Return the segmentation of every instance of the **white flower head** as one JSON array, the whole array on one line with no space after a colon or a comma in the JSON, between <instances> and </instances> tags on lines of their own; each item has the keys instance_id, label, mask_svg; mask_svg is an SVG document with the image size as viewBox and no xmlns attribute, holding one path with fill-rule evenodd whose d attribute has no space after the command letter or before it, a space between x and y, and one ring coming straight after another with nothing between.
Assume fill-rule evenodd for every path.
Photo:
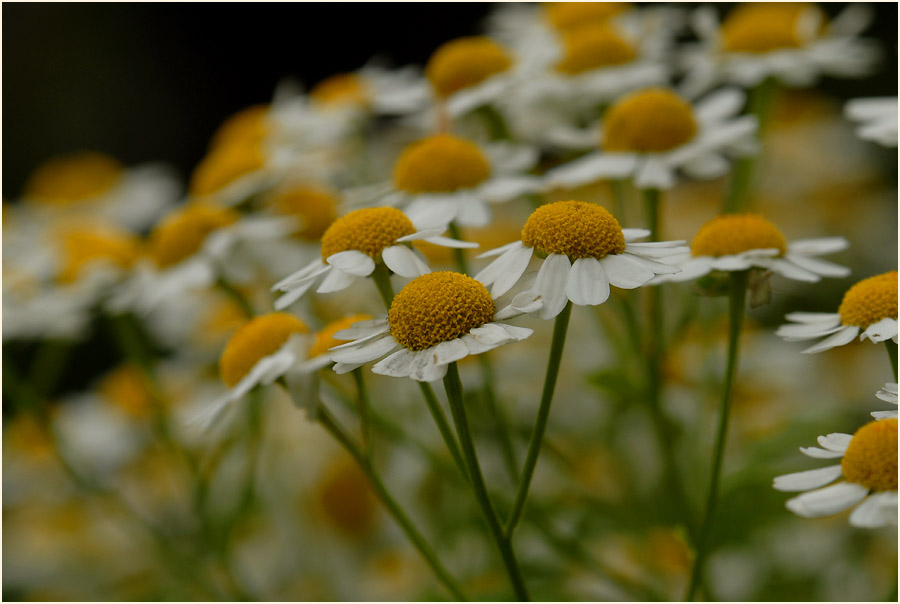
<instances>
[{"instance_id":1,"label":"white flower head","mask_svg":"<svg viewBox=\"0 0 900 604\"><path fill-rule=\"evenodd\" d=\"M890 339L897 343L898 337L898 275L896 270L862 280L854 285L845 293L837 313L820 313L798 312L787 314L786 318L793 323L781 326L776 333L787 341L802 341L820 338L825 338L802 352L807 353L816 353L850 343L858 336L861 341L867 339L877 344Z\"/></svg>"},{"instance_id":2,"label":"white flower head","mask_svg":"<svg viewBox=\"0 0 900 604\"><path fill-rule=\"evenodd\" d=\"M879 399L895 406L895 408L898 404L898 383L885 383L884 387L877 392L875 396ZM879 419L898 418L898 409L872 412L871 414L874 418Z\"/></svg>"},{"instance_id":3,"label":"white flower head","mask_svg":"<svg viewBox=\"0 0 900 604\"><path fill-rule=\"evenodd\" d=\"M659 261L687 250L683 241L640 243L633 240L649 236L649 231L642 229L622 229L614 217L600 205L579 201L561 201L541 206L529 218L522 231L522 239L482 255L500 256L474 277L491 288L492 295L496 298L510 291L523 278L534 257L542 259L534 284L513 298L512 306L521 309L540 301L539 316L546 319L557 316L569 301L577 305L598 305L608 300L611 285L625 289L632 289L648 283L657 275L677 273L680 268Z\"/></svg>"},{"instance_id":4,"label":"white flower head","mask_svg":"<svg viewBox=\"0 0 900 604\"><path fill-rule=\"evenodd\" d=\"M898 97L881 97L879 98L862 98L850 100L845 106L844 111L846 117L855 122L860 122L855 132L861 139L873 141L886 147L898 147Z\"/></svg>"},{"instance_id":5,"label":"white flower head","mask_svg":"<svg viewBox=\"0 0 900 604\"><path fill-rule=\"evenodd\" d=\"M799 516L813 518L833 515L856 506L849 518L850 525L868 528L897 524L898 503L897 490L898 485L897 418L873 421L860 428L854 435L835 433L817 438L821 447L800 448L805 455L818 459L841 459L841 464L775 477L773 487L781 491L807 491L787 501L786 507ZM841 477L843 481L826 486Z\"/></svg>"},{"instance_id":6,"label":"white flower head","mask_svg":"<svg viewBox=\"0 0 900 604\"><path fill-rule=\"evenodd\" d=\"M389 355L374 365L373 372L394 377L407 377L420 382L431 382L443 378L449 364L470 355L482 353L508 343L525 339L532 334L532 330L502 323L497 320L520 314L508 307L499 311L487 290L480 282L459 273L442 271L426 274L411 281L394 298L387 317L360 322L348 329L335 333L336 338L356 338L353 342L331 349L331 359L336 362L334 369L337 373L345 373L383 356Z\"/></svg>"},{"instance_id":7,"label":"white flower head","mask_svg":"<svg viewBox=\"0 0 900 604\"><path fill-rule=\"evenodd\" d=\"M477 244L460 241L440 236L446 229L446 223L415 221L396 208L381 207L356 210L335 221L325 232L322 238L321 257L275 284L271 290L287 292L275 301L275 309L283 309L301 297L321 279L316 293L329 293L345 289L358 279L367 277L373 273L378 263L383 263L393 272L404 277L414 277L428 273L430 269L421 254L411 247L411 241L422 240L441 246L460 248L477 247Z\"/></svg>"},{"instance_id":8,"label":"white flower head","mask_svg":"<svg viewBox=\"0 0 900 604\"><path fill-rule=\"evenodd\" d=\"M744 214L723 214L709 221L702 226L693 240L689 251L665 260L683 268L679 274L659 276L654 282L693 280L715 271L743 271L751 269L761 269L773 272L793 280L815 282L824 277L845 277L851 272L848 268L820 259L815 256L839 251L848 248L848 242L841 237L806 239L788 243L778 228L768 220L757 214L748 213Z\"/></svg>"},{"instance_id":9,"label":"white flower head","mask_svg":"<svg viewBox=\"0 0 900 604\"><path fill-rule=\"evenodd\" d=\"M607 179L630 179L639 189L669 189L675 185L678 170L695 179L709 179L721 176L728 172L730 165L726 156L747 155L756 151L757 119L752 116L737 116L744 104L745 93L733 88L720 90L693 105L667 88L647 88L630 93L619 99L606 111L601 124L600 149L547 172L544 181L550 187L575 187Z\"/></svg>"},{"instance_id":10,"label":"white flower head","mask_svg":"<svg viewBox=\"0 0 900 604\"><path fill-rule=\"evenodd\" d=\"M309 95L313 107L323 111L343 111L369 113L379 115L404 115L423 109L430 101L430 92L428 83L416 68L388 69L374 61L355 72L335 74L321 81L312 88Z\"/></svg>"}]
</instances>

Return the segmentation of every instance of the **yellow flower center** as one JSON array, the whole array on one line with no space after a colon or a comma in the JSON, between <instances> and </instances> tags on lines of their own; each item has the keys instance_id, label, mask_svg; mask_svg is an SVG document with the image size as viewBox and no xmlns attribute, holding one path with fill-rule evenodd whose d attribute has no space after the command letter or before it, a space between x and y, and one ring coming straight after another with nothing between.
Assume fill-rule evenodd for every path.
<instances>
[{"instance_id":1,"label":"yellow flower center","mask_svg":"<svg viewBox=\"0 0 900 604\"><path fill-rule=\"evenodd\" d=\"M396 295L391 305L388 316L391 334L398 343L410 350L423 350L444 342L454 340L491 321L495 312L495 306L490 294L483 284L462 274L453 272L434 272L415 278Z\"/></svg>"},{"instance_id":2,"label":"yellow flower center","mask_svg":"<svg viewBox=\"0 0 900 604\"><path fill-rule=\"evenodd\" d=\"M328 106L351 105L366 105L371 95L369 88L364 80L359 75L351 73L343 73L331 76L323 80L313 87L309 94L315 102Z\"/></svg>"},{"instance_id":3,"label":"yellow flower center","mask_svg":"<svg viewBox=\"0 0 900 604\"><path fill-rule=\"evenodd\" d=\"M611 27L605 23L592 22L566 31L564 35L565 54L563 60L556 65L556 69L564 74L574 75L587 71L604 67L623 64L632 61L636 56L636 50Z\"/></svg>"},{"instance_id":4,"label":"yellow flower center","mask_svg":"<svg viewBox=\"0 0 900 604\"><path fill-rule=\"evenodd\" d=\"M603 122L604 134L603 148L610 151L659 152L671 150L691 140L697 132L697 126L691 105L671 90L660 88L651 88L625 95L608 109Z\"/></svg>"},{"instance_id":5,"label":"yellow flower center","mask_svg":"<svg viewBox=\"0 0 900 604\"><path fill-rule=\"evenodd\" d=\"M543 254L561 254L573 259L590 257L600 259L612 254L619 254L625 251L625 239L618 221L604 208L596 204L578 201L559 201L541 206L531 214L522 230L521 239L525 246L534 248Z\"/></svg>"},{"instance_id":6,"label":"yellow flower center","mask_svg":"<svg viewBox=\"0 0 900 604\"><path fill-rule=\"evenodd\" d=\"M438 134L413 143L404 149L394 166L394 183L398 189L412 193L437 192L446 192L475 186L489 178L491 169L489 162L477 145L469 141L447 134Z\"/></svg>"},{"instance_id":7,"label":"yellow flower center","mask_svg":"<svg viewBox=\"0 0 900 604\"><path fill-rule=\"evenodd\" d=\"M268 313L254 318L238 329L228 342L220 358L219 366L221 379L229 387L233 387L244 378L261 359L278 351L293 334L303 334L308 332L308 328L301 320L287 313Z\"/></svg>"},{"instance_id":8,"label":"yellow flower center","mask_svg":"<svg viewBox=\"0 0 900 604\"><path fill-rule=\"evenodd\" d=\"M154 398L141 371L132 365L122 365L105 376L100 382L98 388L100 393L103 397L134 417L146 417L154 407Z\"/></svg>"},{"instance_id":9,"label":"yellow flower center","mask_svg":"<svg viewBox=\"0 0 900 604\"><path fill-rule=\"evenodd\" d=\"M854 435L841 461L843 475L847 481L862 485L874 491L898 491L898 419L892 418L870 422L859 429Z\"/></svg>"},{"instance_id":10,"label":"yellow flower center","mask_svg":"<svg viewBox=\"0 0 900 604\"><path fill-rule=\"evenodd\" d=\"M691 243L691 251L694 256L710 256L717 257L736 254L757 249L777 249L781 257L787 250L785 238L775 225L761 216L751 213L746 214L726 214L718 216L703 225Z\"/></svg>"},{"instance_id":11,"label":"yellow flower center","mask_svg":"<svg viewBox=\"0 0 900 604\"><path fill-rule=\"evenodd\" d=\"M294 216L301 220L302 226L295 232L298 237L311 241L317 241L321 239L325 231L337 218L337 206L338 202L334 194L324 189L309 187L285 189L276 193L270 200L275 211L283 215Z\"/></svg>"},{"instance_id":12,"label":"yellow flower center","mask_svg":"<svg viewBox=\"0 0 900 604\"><path fill-rule=\"evenodd\" d=\"M387 207L365 208L354 211L334 221L327 229L322 237L321 253L323 260L341 251L357 250L375 259L379 258L384 248L395 244L397 239L415 233L415 228L409 218L398 209Z\"/></svg>"},{"instance_id":13,"label":"yellow flower center","mask_svg":"<svg viewBox=\"0 0 900 604\"><path fill-rule=\"evenodd\" d=\"M838 311L841 317L841 324L855 326L865 329L872 324L886 318L898 318L898 275L897 270L865 279L852 286L845 294Z\"/></svg>"},{"instance_id":14,"label":"yellow flower center","mask_svg":"<svg viewBox=\"0 0 900 604\"><path fill-rule=\"evenodd\" d=\"M721 30L722 43L725 50L734 52L763 53L783 48L797 48L807 42L798 30L798 20L805 11L816 10L820 16L825 17L814 5L806 3L772 2L754 2L741 5L733 10L724 21Z\"/></svg>"},{"instance_id":15,"label":"yellow flower center","mask_svg":"<svg viewBox=\"0 0 900 604\"><path fill-rule=\"evenodd\" d=\"M244 109L227 118L220 126L212 137L210 148L226 147L233 144L252 146L258 145L269 134L269 127L267 116L269 109L269 105L256 105Z\"/></svg>"},{"instance_id":16,"label":"yellow flower center","mask_svg":"<svg viewBox=\"0 0 900 604\"><path fill-rule=\"evenodd\" d=\"M506 71L512 64L511 58L501 46L487 37L475 36L461 38L447 42L438 48L431 57L426 65L425 74L438 96L446 97L462 89L476 85L493 75Z\"/></svg>"},{"instance_id":17,"label":"yellow flower center","mask_svg":"<svg viewBox=\"0 0 900 604\"><path fill-rule=\"evenodd\" d=\"M315 357L324 354L333 347L346 343L346 340L339 340L334 337L334 333L348 328L355 323L373 318L369 315L363 314L356 314L332 322L327 325L320 331L316 334L316 338L308 353L309 357Z\"/></svg>"},{"instance_id":18,"label":"yellow flower center","mask_svg":"<svg viewBox=\"0 0 900 604\"><path fill-rule=\"evenodd\" d=\"M109 227L96 227L66 229L61 234L61 246L65 261L58 278L61 283L71 283L76 281L85 266L96 260L105 260L122 269L128 269L141 253L141 243L138 238L127 232Z\"/></svg>"},{"instance_id":19,"label":"yellow flower center","mask_svg":"<svg viewBox=\"0 0 900 604\"><path fill-rule=\"evenodd\" d=\"M193 203L171 213L158 224L149 235L150 254L160 268L171 266L189 257L199 250L208 234L218 229L229 225L238 220L240 213L229 208L223 208L207 203Z\"/></svg>"},{"instance_id":20,"label":"yellow flower center","mask_svg":"<svg viewBox=\"0 0 900 604\"><path fill-rule=\"evenodd\" d=\"M579 26L587 22L602 22L628 9L631 5L626 2L549 2L544 4L546 18L556 29L563 30Z\"/></svg>"},{"instance_id":21,"label":"yellow flower center","mask_svg":"<svg viewBox=\"0 0 900 604\"><path fill-rule=\"evenodd\" d=\"M49 160L35 170L30 176L25 186L25 197L37 201L48 203L63 203L88 199L98 196L110 190L119 182L124 170L123 166L114 158L98 153L87 152Z\"/></svg>"},{"instance_id":22,"label":"yellow flower center","mask_svg":"<svg viewBox=\"0 0 900 604\"><path fill-rule=\"evenodd\" d=\"M213 194L239 178L263 167L264 163L264 157L258 141L236 141L231 144L227 144L215 147L209 151L194 170L189 186L189 194L194 197L208 196Z\"/></svg>"}]
</instances>

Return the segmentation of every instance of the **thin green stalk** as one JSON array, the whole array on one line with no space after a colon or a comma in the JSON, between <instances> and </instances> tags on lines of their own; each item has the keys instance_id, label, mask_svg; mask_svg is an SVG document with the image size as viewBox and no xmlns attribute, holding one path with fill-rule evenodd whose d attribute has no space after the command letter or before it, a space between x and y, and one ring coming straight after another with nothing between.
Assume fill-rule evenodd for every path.
<instances>
[{"instance_id":1,"label":"thin green stalk","mask_svg":"<svg viewBox=\"0 0 900 604\"><path fill-rule=\"evenodd\" d=\"M613 202L613 213L621 225L622 224L627 224L626 215L626 209L625 188L626 184L624 180L620 179L612 180Z\"/></svg>"},{"instance_id":2,"label":"thin green stalk","mask_svg":"<svg viewBox=\"0 0 900 604\"><path fill-rule=\"evenodd\" d=\"M376 494L424 559L439 580L448 590L456 600L469 601L454 579L441 563L437 556L387 489L371 463L368 457L320 401L319 408L318 421L351 455L369 480Z\"/></svg>"},{"instance_id":3,"label":"thin green stalk","mask_svg":"<svg viewBox=\"0 0 900 604\"><path fill-rule=\"evenodd\" d=\"M469 427L465 411L463 391L456 362L449 364L447 373L444 379L444 385L450 405L451 411L468 468L474 493L505 566L518 601L526 601L530 600L521 570L512 547L510 539L501 526L486 487Z\"/></svg>"},{"instance_id":4,"label":"thin green stalk","mask_svg":"<svg viewBox=\"0 0 900 604\"><path fill-rule=\"evenodd\" d=\"M742 324L746 299L748 271L731 272L729 311L729 335L726 368L719 414L719 421L713 454L706 508L698 539L696 543L696 555L685 601L692 601L701 583L704 563L708 552L709 539L718 496L718 488L727 434L733 385L738 363L740 333Z\"/></svg>"},{"instance_id":5,"label":"thin green stalk","mask_svg":"<svg viewBox=\"0 0 900 604\"><path fill-rule=\"evenodd\" d=\"M244 314L249 318L253 318L256 314L252 305L248 299L232 284L221 275L217 278L216 285L235 302L236 302Z\"/></svg>"},{"instance_id":6,"label":"thin green stalk","mask_svg":"<svg viewBox=\"0 0 900 604\"><path fill-rule=\"evenodd\" d=\"M746 210L753 191L760 154L738 158L733 163L729 188L723 207L723 213L733 213ZM750 90L748 102L748 114L755 116L759 123L758 136L761 138L768 119L777 83L774 79L768 78Z\"/></svg>"},{"instance_id":7,"label":"thin green stalk","mask_svg":"<svg viewBox=\"0 0 900 604\"><path fill-rule=\"evenodd\" d=\"M888 353L895 381L898 381L898 344L889 339L885 341L885 345Z\"/></svg>"},{"instance_id":8,"label":"thin green stalk","mask_svg":"<svg viewBox=\"0 0 900 604\"><path fill-rule=\"evenodd\" d=\"M484 104L475 111L484 118L492 140L512 140L512 136L505 119L499 111L490 104Z\"/></svg>"},{"instance_id":9,"label":"thin green stalk","mask_svg":"<svg viewBox=\"0 0 900 604\"><path fill-rule=\"evenodd\" d=\"M352 372L357 389L357 408L360 419L360 426L362 437L364 450L370 458L373 456L373 444L371 439L369 413L370 403L367 391L365 385L362 370L356 367Z\"/></svg>"},{"instance_id":10,"label":"thin green stalk","mask_svg":"<svg viewBox=\"0 0 900 604\"><path fill-rule=\"evenodd\" d=\"M470 275L465 253L466 253L464 248L452 248L460 272L466 275ZM461 231L455 222L450 222L447 228L452 239L463 240Z\"/></svg>"},{"instance_id":11,"label":"thin green stalk","mask_svg":"<svg viewBox=\"0 0 900 604\"><path fill-rule=\"evenodd\" d=\"M465 479L469 480L469 475L459 447L435 393L430 384L426 382L417 382L419 386L426 404L453 459Z\"/></svg>"},{"instance_id":12,"label":"thin green stalk","mask_svg":"<svg viewBox=\"0 0 900 604\"><path fill-rule=\"evenodd\" d=\"M518 465L507 418L500 404L497 400L493 386L493 371L488 352L477 355L482 373L482 392L486 408L492 417L495 426L501 454L507 473L514 484L518 483L519 477Z\"/></svg>"},{"instance_id":13,"label":"thin green stalk","mask_svg":"<svg viewBox=\"0 0 900 604\"><path fill-rule=\"evenodd\" d=\"M507 537L511 537L523 513L532 478L540 451L549 416L550 408L557 379L572 307L571 301L567 301L565 306L555 320L543 389L540 403L524 465L511 512L506 523L504 532Z\"/></svg>"},{"instance_id":14,"label":"thin green stalk","mask_svg":"<svg viewBox=\"0 0 900 604\"><path fill-rule=\"evenodd\" d=\"M383 262L377 262L372 274L372 278L376 286L383 301L386 310L389 311L394 295L393 287L390 280L390 271Z\"/></svg>"}]
</instances>

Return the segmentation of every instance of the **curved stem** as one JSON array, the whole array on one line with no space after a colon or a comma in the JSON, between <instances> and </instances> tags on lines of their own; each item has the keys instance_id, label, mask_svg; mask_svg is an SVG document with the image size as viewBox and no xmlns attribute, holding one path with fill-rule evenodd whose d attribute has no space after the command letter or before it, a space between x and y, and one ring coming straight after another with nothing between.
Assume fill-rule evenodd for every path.
<instances>
[{"instance_id":1,"label":"curved stem","mask_svg":"<svg viewBox=\"0 0 900 604\"><path fill-rule=\"evenodd\" d=\"M477 355L482 373L482 392L486 408L491 415L495 425L501 454L507 472L513 484L518 483L519 477L518 465L507 419L499 402L496 397L493 385L493 371L488 352Z\"/></svg>"},{"instance_id":2,"label":"curved stem","mask_svg":"<svg viewBox=\"0 0 900 604\"><path fill-rule=\"evenodd\" d=\"M529 597L519 565L512 548L510 539L503 531L488 493L478 460L472 437L469 428L465 410L463 392L456 362L449 364L447 373L444 379L444 385L450 405L451 411L468 468L474 493L502 558L518 601L528 601Z\"/></svg>"},{"instance_id":3,"label":"curved stem","mask_svg":"<svg viewBox=\"0 0 900 604\"><path fill-rule=\"evenodd\" d=\"M352 372L357 389L357 409L360 419L360 426L363 442L363 446L367 456L371 459L373 452L373 444L371 439L369 413L370 403L367 391L365 385L362 370L356 367Z\"/></svg>"},{"instance_id":4,"label":"curved stem","mask_svg":"<svg viewBox=\"0 0 900 604\"><path fill-rule=\"evenodd\" d=\"M435 393L430 384L426 382L417 382L424 398L427 406L454 461L465 479L468 480L469 477L467 469L455 437L452 432Z\"/></svg>"},{"instance_id":5,"label":"curved stem","mask_svg":"<svg viewBox=\"0 0 900 604\"><path fill-rule=\"evenodd\" d=\"M898 344L889 339L884 342L888 353L895 382L898 381Z\"/></svg>"},{"instance_id":6,"label":"curved stem","mask_svg":"<svg viewBox=\"0 0 900 604\"><path fill-rule=\"evenodd\" d=\"M702 580L703 567L708 550L709 537L718 496L718 487L727 434L732 391L738 360L740 332L743 319L747 286L748 271L731 272L731 286L729 306L729 335L726 368L719 414L719 421L714 448L709 487L705 513L696 546L696 555L685 601L692 601Z\"/></svg>"},{"instance_id":7,"label":"curved stem","mask_svg":"<svg viewBox=\"0 0 900 604\"><path fill-rule=\"evenodd\" d=\"M507 536L511 536L523 514L526 500L541 447L549 415L553 395L558 374L572 307L571 301L567 301L566 305L555 320L550 351L541 399L524 466L517 490L512 510L506 523L504 532Z\"/></svg>"}]
</instances>

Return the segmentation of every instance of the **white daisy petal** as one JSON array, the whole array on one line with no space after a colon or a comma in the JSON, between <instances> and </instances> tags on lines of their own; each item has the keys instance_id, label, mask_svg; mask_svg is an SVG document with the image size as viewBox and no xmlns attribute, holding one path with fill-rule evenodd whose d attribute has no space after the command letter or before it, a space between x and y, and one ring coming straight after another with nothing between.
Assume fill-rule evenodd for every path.
<instances>
[{"instance_id":1,"label":"white daisy petal","mask_svg":"<svg viewBox=\"0 0 900 604\"><path fill-rule=\"evenodd\" d=\"M848 248L849 244L848 240L843 237L829 237L825 238L814 238L797 240L790 243L788 248L789 252L810 256L817 256L829 254L844 250Z\"/></svg>"},{"instance_id":2,"label":"white daisy petal","mask_svg":"<svg viewBox=\"0 0 900 604\"><path fill-rule=\"evenodd\" d=\"M479 188L479 194L491 201L502 202L514 199L527 193L535 192L542 188L542 182L540 178L533 176L507 176L490 179Z\"/></svg>"},{"instance_id":3,"label":"white daisy petal","mask_svg":"<svg viewBox=\"0 0 900 604\"><path fill-rule=\"evenodd\" d=\"M332 267L332 269L316 290L319 293L329 293L342 290L350 286L358 277L340 270L336 267Z\"/></svg>"},{"instance_id":4,"label":"white daisy petal","mask_svg":"<svg viewBox=\"0 0 900 604\"><path fill-rule=\"evenodd\" d=\"M891 318L885 318L869 326L860 336L860 340L868 339L875 343L879 343L886 340L896 337L898 334L898 323L897 319Z\"/></svg>"},{"instance_id":5,"label":"white daisy petal","mask_svg":"<svg viewBox=\"0 0 900 604\"><path fill-rule=\"evenodd\" d=\"M417 230L430 230L445 226L455 220L458 213L458 204L454 198L447 196L417 196L404 210Z\"/></svg>"},{"instance_id":6,"label":"white daisy petal","mask_svg":"<svg viewBox=\"0 0 900 604\"><path fill-rule=\"evenodd\" d=\"M316 277L308 280L304 286L289 290L289 291L276 299L273 305L276 310L282 310L286 308L305 294L314 284L318 275ZM328 267L329 271L333 269Z\"/></svg>"},{"instance_id":7,"label":"white daisy petal","mask_svg":"<svg viewBox=\"0 0 900 604\"><path fill-rule=\"evenodd\" d=\"M420 230L410 235L397 238L396 242L400 243L405 242L409 242L419 240L426 240L430 238L439 236L446 231L446 228L433 228L431 229L426 229Z\"/></svg>"},{"instance_id":8,"label":"white daisy petal","mask_svg":"<svg viewBox=\"0 0 900 604\"><path fill-rule=\"evenodd\" d=\"M822 278L817 273L804 269L785 258L775 258L769 259L759 263L761 265L785 277L795 280L807 282L817 282Z\"/></svg>"},{"instance_id":9,"label":"white daisy petal","mask_svg":"<svg viewBox=\"0 0 900 604\"><path fill-rule=\"evenodd\" d=\"M832 323L836 325L840 324L840 313L821 313L799 312L792 312L785 316L787 320L804 323Z\"/></svg>"},{"instance_id":10,"label":"white daisy petal","mask_svg":"<svg viewBox=\"0 0 900 604\"><path fill-rule=\"evenodd\" d=\"M438 364L434 351L434 347L416 353L410 366L408 377L421 382L431 382L442 379L446 375L447 369L447 364Z\"/></svg>"},{"instance_id":11,"label":"white daisy petal","mask_svg":"<svg viewBox=\"0 0 900 604\"><path fill-rule=\"evenodd\" d=\"M519 248L512 248L507 253L509 256L503 266L503 273L498 276L494 282L491 291L492 297L496 298L503 295L512 288L526 270L531 260L533 250L523 246ZM482 280L475 276L476 280Z\"/></svg>"},{"instance_id":12,"label":"white daisy petal","mask_svg":"<svg viewBox=\"0 0 900 604\"><path fill-rule=\"evenodd\" d=\"M530 313L537 312L543 305L543 300L541 295L533 290L528 290L521 292L514 296L509 305L495 312L494 319L499 320L507 319Z\"/></svg>"},{"instance_id":13,"label":"white daisy petal","mask_svg":"<svg viewBox=\"0 0 900 604\"><path fill-rule=\"evenodd\" d=\"M877 419L881 419L898 418L898 410L893 410L891 411L881 411L871 412L870 414L873 418Z\"/></svg>"},{"instance_id":14,"label":"white daisy petal","mask_svg":"<svg viewBox=\"0 0 900 604\"><path fill-rule=\"evenodd\" d=\"M649 237L651 233L650 229L636 228L623 228L622 231L626 243L638 239Z\"/></svg>"},{"instance_id":15,"label":"white daisy petal","mask_svg":"<svg viewBox=\"0 0 900 604\"><path fill-rule=\"evenodd\" d=\"M841 433L830 433L827 435L817 437L817 442L824 448L829 450L844 453L852 439L852 435Z\"/></svg>"},{"instance_id":16,"label":"white daisy petal","mask_svg":"<svg viewBox=\"0 0 900 604\"><path fill-rule=\"evenodd\" d=\"M579 258L573 264L569 272L566 284L566 294L573 304L580 305L599 305L608 299L610 292L609 278L600 262L593 258Z\"/></svg>"},{"instance_id":17,"label":"white daisy petal","mask_svg":"<svg viewBox=\"0 0 900 604\"><path fill-rule=\"evenodd\" d=\"M671 168L660 158L653 156L647 156L640 164L635 175L634 183L637 188L642 189L668 189L675 185L675 176Z\"/></svg>"},{"instance_id":18,"label":"white daisy petal","mask_svg":"<svg viewBox=\"0 0 900 604\"><path fill-rule=\"evenodd\" d=\"M336 374L343 375L360 367L365 363L335 363L332 369Z\"/></svg>"},{"instance_id":19,"label":"white daisy petal","mask_svg":"<svg viewBox=\"0 0 900 604\"><path fill-rule=\"evenodd\" d=\"M515 241L505 245L485 252L477 256L478 259L497 256L501 255L514 247L522 245L520 241Z\"/></svg>"},{"instance_id":20,"label":"white daisy petal","mask_svg":"<svg viewBox=\"0 0 900 604\"><path fill-rule=\"evenodd\" d=\"M465 343L458 338L453 340L442 342L432 348L433 361L437 365L446 365L452 362L457 361L469 355L469 350Z\"/></svg>"},{"instance_id":21,"label":"white daisy petal","mask_svg":"<svg viewBox=\"0 0 900 604\"><path fill-rule=\"evenodd\" d=\"M802 491L817 488L825 485L839 478L842 474L842 469L841 465L834 465L807 471L793 473L776 477L773 482L773 486L776 490L783 491Z\"/></svg>"},{"instance_id":22,"label":"white daisy petal","mask_svg":"<svg viewBox=\"0 0 900 604\"><path fill-rule=\"evenodd\" d=\"M333 254L326 259L329 264L348 274L363 277L370 275L374 271L375 265L374 260L369 256L357 250L348 250Z\"/></svg>"},{"instance_id":23,"label":"white daisy petal","mask_svg":"<svg viewBox=\"0 0 900 604\"><path fill-rule=\"evenodd\" d=\"M382 252L382 258L386 266L395 273L403 277L412 278L420 276L432 272L425 261L421 259L416 252L404 245L396 245L385 248Z\"/></svg>"},{"instance_id":24,"label":"white daisy petal","mask_svg":"<svg viewBox=\"0 0 900 604\"><path fill-rule=\"evenodd\" d=\"M621 179L631 175L635 169L637 160L635 154L604 153L594 152L547 172L545 176L545 182L550 186L570 187L586 184L604 179Z\"/></svg>"},{"instance_id":25,"label":"white daisy petal","mask_svg":"<svg viewBox=\"0 0 900 604\"><path fill-rule=\"evenodd\" d=\"M692 178L699 180L711 180L727 174L730 168L730 163L725 157L718 153L712 152L706 152L690 159L679 166L686 174Z\"/></svg>"},{"instance_id":26,"label":"white daisy petal","mask_svg":"<svg viewBox=\"0 0 900 604\"><path fill-rule=\"evenodd\" d=\"M867 528L875 528L888 525L896 525L898 512L898 493L894 491L875 493L866 498L861 504L854 509L850 516L849 521L852 526Z\"/></svg>"},{"instance_id":27,"label":"white daisy petal","mask_svg":"<svg viewBox=\"0 0 900 604\"><path fill-rule=\"evenodd\" d=\"M385 333L388 329L388 320L385 318L375 318L361 321L354 323L349 327L333 334L334 338L340 340L355 340L378 333Z\"/></svg>"},{"instance_id":28,"label":"white daisy petal","mask_svg":"<svg viewBox=\"0 0 900 604\"><path fill-rule=\"evenodd\" d=\"M848 276L851 271L849 268L832 262L797 253L788 252L785 256L786 260L801 268L819 275L830 277L839 278Z\"/></svg>"},{"instance_id":29,"label":"white daisy petal","mask_svg":"<svg viewBox=\"0 0 900 604\"><path fill-rule=\"evenodd\" d=\"M730 255L712 258L712 268L724 271L735 271L746 270L754 266L755 262L752 256L746 253Z\"/></svg>"},{"instance_id":30,"label":"white daisy petal","mask_svg":"<svg viewBox=\"0 0 900 604\"><path fill-rule=\"evenodd\" d=\"M472 196L465 196L460 199L457 214L455 222L462 226L482 227L490 223L491 216L491 212L486 202L479 198Z\"/></svg>"},{"instance_id":31,"label":"white daisy petal","mask_svg":"<svg viewBox=\"0 0 900 604\"><path fill-rule=\"evenodd\" d=\"M843 482L834 485L802 494L787 501L785 506L793 512L803 517L821 517L836 514L849 508L858 503L867 496L868 490L860 485L847 482Z\"/></svg>"},{"instance_id":32,"label":"white daisy petal","mask_svg":"<svg viewBox=\"0 0 900 604\"><path fill-rule=\"evenodd\" d=\"M541 265L533 288L541 297L542 305L539 311L540 318L545 319L555 318L567 304L566 284L571 265L567 256L559 254L549 254Z\"/></svg>"},{"instance_id":33,"label":"white daisy petal","mask_svg":"<svg viewBox=\"0 0 900 604\"><path fill-rule=\"evenodd\" d=\"M475 248L479 247L479 244L475 242L468 242L440 236L426 238L426 241L433 244L445 247L456 248Z\"/></svg>"},{"instance_id":34,"label":"white daisy petal","mask_svg":"<svg viewBox=\"0 0 900 604\"><path fill-rule=\"evenodd\" d=\"M802 353L811 354L821 352L833 348L847 344L855 339L860 330L858 326L847 326L820 342L801 351Z\"/></svg>"},{"instance_id":35,"label":"white daisy petal","mask_svg":"<svg viewBox=\"0 0 900 604\"><path fill-rule=\"evenodd\" d=\"M382 337L383 338L374 339L358 347L329 351L332 361L344 363L365 363L381 357L393 350L398 345L392 336Z\"/></svg>"},{"instance_id":36,"label":"white daisy petal","mask_svg":"<svg viewBox=\"0 0 900 604\"><path fill-rule=\"evenodd\" d=\"M694 108L694 114L697 120L705 124L710 124L722 121L724 119L738 114L744 106L746 95L743 91L737 88L730 87L720 90L709 95L697 102Z\"/></svg>"},{"instance_id":37,"label":"white daisy petal","mask_svg":"<svg viewBox=\"0 0 900 604\"><path fill-rule=\"evenodd\" d=\"M411 365L416 353L406 348L402 348L380 361L373 366L372 371L377 374L395 377L408 377Z\"/></svg>"},{"instance_id":38,"label":"white daisy petal","mask_svg":"<svg viewBox=\"0 0 900 604\"><path fill-rule=\"evenodd\" d=\"M833 451L816 447L800 447L800 451L804 454L810 457L820 459L830 459L839 458L844 455L844 451Z\"/></svg>"},{"instance_id":39,"label":"white daisy petal","mask_svg":"<svg viewBox=\"0 0 900 604\"><path fill-rule=\"evenodd\" d=\"M283 290L291 286L295 286L330 270L330 267L322 261L318 259L299 271L289 275L272 286L271 291Z\"/></svg>"},{"instance_id":40,"label":"white daisy petal","mask_svg":"<svg viewBox=\"0 0 900 604\"><path fill-rule=\"evenodd\" d=\"M475 328L460 338L466 345L471 354L479 354L497 347L505 343L509 342L511 338L510 334L496 323L488 323L480 327Z\"/></svg>"},{"instance_id":41,"label":"white daisy petal","mask_svg":"<svg viewBox=\"0 0 900 604\"><path fill-rule=\"evenodd\" d=\"M533 329L501 323L495 323L509 335L512 340L519 341L526 339L533 334Z\"/></svg>"},{"instance_id":42,"label":"white daisy petal","mask_svg":"<svg viewBox=\"0 0 900 604\"><path fill-rule=\"evenodd\" d=\"M599 261L608 276L609 284L624 289L633 289L645 284L655 276L654 271L634 258L624 254L610 254ZM667 267L667 272L679 272L676 267Z\"/></svg>"}]
</instances>

